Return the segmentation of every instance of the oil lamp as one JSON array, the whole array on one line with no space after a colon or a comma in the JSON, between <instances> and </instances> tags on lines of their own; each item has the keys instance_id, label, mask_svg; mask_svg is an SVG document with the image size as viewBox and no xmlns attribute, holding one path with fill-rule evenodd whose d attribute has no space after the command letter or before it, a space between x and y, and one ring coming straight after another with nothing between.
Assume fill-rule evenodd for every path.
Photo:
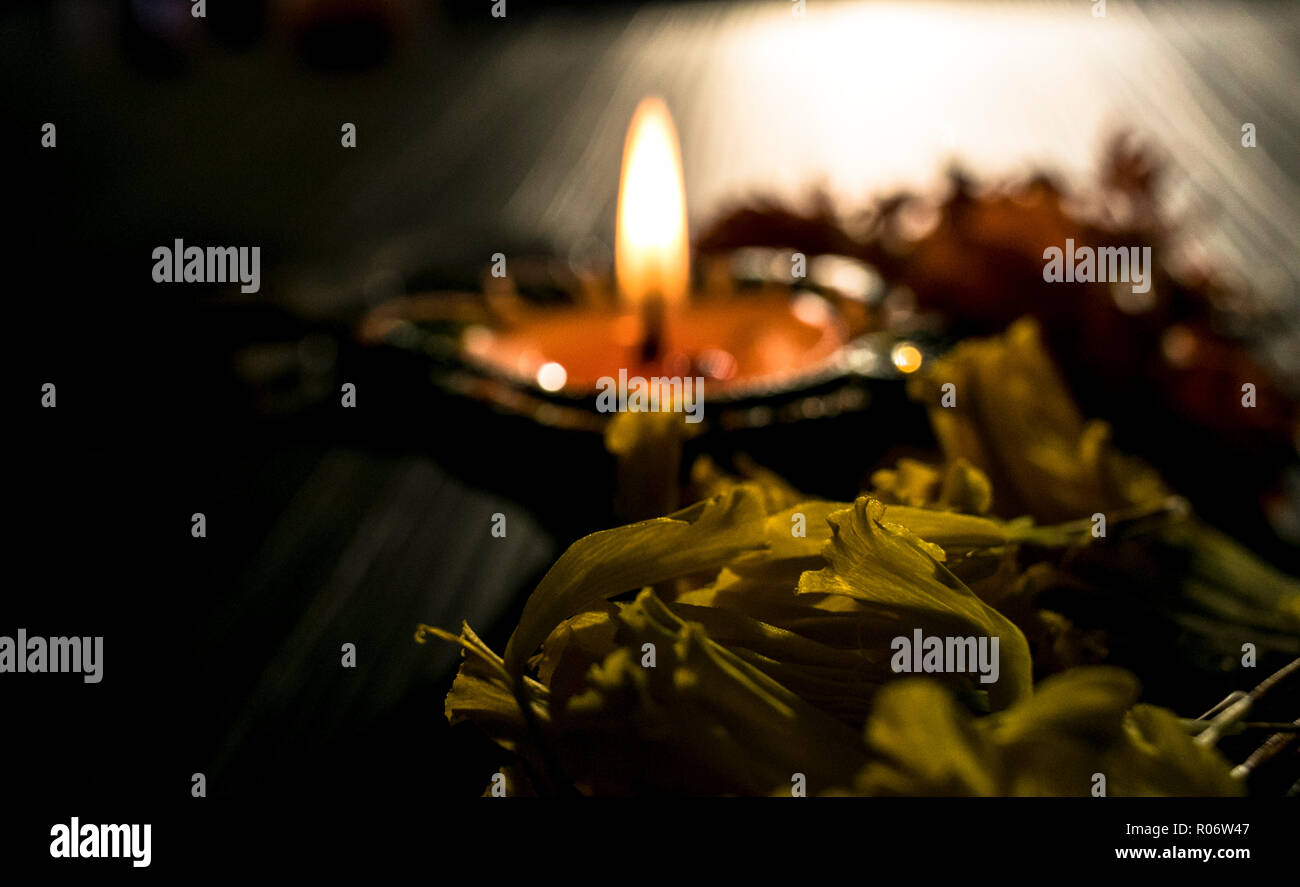
<instances>
[{"instance_id":1,"label":"oil lamp","mask_svg":"<svg viewBox=\"0 0 1300 887\"><path fill-rule=\"evenodd\" d=\"M411 294L379 305L365 318L359 334L365 344L394 346L432 364L428 374L438 388L489 410L458 409L443 398L437 408L464 434L471 434L495 413L524 418L506 433L515 448L527 447L555 468L544 475L524 469L499 483L519 499L521 485L546 489L533 499L575 495L562 460L587 477L583 494L609 502L610 484L600 488L597 479L618 477L619 490L641 488L643 504L698 452L744 451L776 469L798 449L819 452L816 460L803 459L813 474L843 457L860 464L880 442L871 439L864 410L871 405L872 420L911 409L920 428L923 416L908 404L900 379L920 367L930 348L916 336L900 340L894 320L897 304L874 269L849 257L757 248L698 258L692 267L681 150L666 103L647 97L632 115L622 154L612 268L565 265L553 258L510 257L506 277L484 276L482 292ZM606 382L626 378L703 380L702 424L644 422L640 433L601 406ZM820 435L786 431L807 421L840 418L849 421ZM458 455L481 459L486 442L478 437ZM817 490L817 478L786 467L784 473ZM593 461L614 458L619 470L590 472ZM545 433L546 428L570 431L563 447ZM889 439L906 441L907 434L894 426ZM656 504L659 514L672 503L669 495Z\"/></svg>"}]
</instances>

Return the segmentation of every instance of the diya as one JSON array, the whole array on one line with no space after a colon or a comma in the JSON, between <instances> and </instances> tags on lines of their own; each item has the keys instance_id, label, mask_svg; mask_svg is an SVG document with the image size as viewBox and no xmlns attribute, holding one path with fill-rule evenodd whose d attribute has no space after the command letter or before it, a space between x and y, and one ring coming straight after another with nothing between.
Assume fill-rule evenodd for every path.
<instances>
[{"instance_id":1,"label":"diya","mask_svg":"<svg viewBox=\"0 0 1300 887\"><path fill-rule=\"evenodd\" d=\"M832 449L851 446L855 463L872 447L860 428L830 431L824 421L888 409L924 426L921 414L902 394L901 378L921 367L934 345L872 267L849 257L764 248L742 249L692 263L680 149L673 121L664 102L648 97L635 109L624 147L611 275L608 262L498 256L479 293L414 293L380 304L364 320L359 333L364 344L397 348L429 360L429 377L436 387L503 414L523 417L538 428L522 430L538 453L585 449L571 440L562 445L534 434L539 427L602 435L618 408L637 409L627 380L643 380L679 392L658 407L684 413L682 423L699 425L664 446L689 445L704 452L745 451L762 463L765 450L776 458L792 454L789 435L765 433L760 440L743 432L820 421L822 433L801 434L806 447L829 435ZM785 464L781 469L817 489L815 480ZM896 443L909 437L895 425L888 436ZM693 404L679 399L691 381ZM818 459L837 457L822 446Z\"/></svg>"}]
</instances>

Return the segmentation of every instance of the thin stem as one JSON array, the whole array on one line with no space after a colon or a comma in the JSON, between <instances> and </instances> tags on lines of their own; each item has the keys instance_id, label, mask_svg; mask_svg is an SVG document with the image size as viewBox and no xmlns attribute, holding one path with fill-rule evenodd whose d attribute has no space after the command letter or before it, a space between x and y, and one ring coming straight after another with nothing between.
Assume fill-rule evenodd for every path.
<instances>
[{"instance_id":1,"label":"thin stem","mask_svg":"<svg viewBox=\"0 0 1300 887\"><path fill-rule=\"evenodd\" d=\"M1255 768L1280 754L1297 739L1296 732L1300 732L1300 718L1289 726L1291 732L1280 731L1275 733L1250 755L1247 760L1233 769L1230 775L1240 780L1246 779Z\"/></svg>"},{"instance_id":2,"label":"thin stem","mask_svg":"<svg viewBox=\"0 0 1300 887\"><path fill-rule=\"evenodd\" d=\"M1235 735L1249 731L1270 731L1274 733L1300 733L1300 727L1293 723L1279 722L1250 722L1242 721L1234 724L1224 730L1222 735ZM1181 728L1190 733L1196 734L1205 729L1206 725L1203 719L1179 719L1179 724Z\"/></svg>"},{"instance_id":3,"label":"thin stem","mask_svg":"<svg viewBox=\"0 0 1300 887\"><path fill-rule=\"evenodd\" d=\"M553 796L557 795L566 796L577 794L577 790L565 775L558 758L550 744L532 707L530 694L524 676L520 674L514 682L514 694L541 760L543 770L530 773L534 778L543 777L544 781L538 785L539 794ZM519 759L527 765L526 758L521 755Z\"/></svg>"},{"instance_id":4,"label":"thin stem","mask_svg":"<svg viewBox=\"0 0 1300 887\"><path fill-rule=\"evenodd\" d=\"M1267 678L1247 694L1229 705L1213 718L1207 727L1194 740L1198 745L1213 746L1230 726L1243 719L1256 702L1283 680L1300 670L1300 658L1297 658Z\"/></svg>"}]
</instances>

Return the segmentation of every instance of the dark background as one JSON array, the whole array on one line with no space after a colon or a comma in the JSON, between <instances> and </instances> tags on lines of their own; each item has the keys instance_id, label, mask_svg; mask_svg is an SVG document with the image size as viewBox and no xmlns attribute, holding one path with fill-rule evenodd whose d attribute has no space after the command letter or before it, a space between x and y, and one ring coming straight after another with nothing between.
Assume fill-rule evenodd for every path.
<instances>
[{"instance_id":1,"label":"dark background","mask_svg":"<svg viewBox=\"0 0 1300 887\"><path fill-rule=\"evenodd\" d=\"M499 648L523 595L566 544L607 519L575 504L606 489L608 467L591 441L529 440L490 416L443 405L407 367L355 345L351 326L376 300L408 290L473 284L490 253L560 252L611 229L621 127L641 93L660 90L676 100L692 189L720 164L752 169L754 189L807 180L817 169L784 168L779 148L729 137L696 91L734 29L757 14L746 3L669 7L511 2L506 22L491 21L485 3L335 3L316 16L286 12L293 4L211 3L206 24L188 21L186 2L9 4L0 12L7 209L5 331L9 523L1 633L105 636L105 681L88 686L72 675L32 675L4 686L6 794L84 811L188 797L191 773L206 773L209 795L242 798L476 796L495 765L471 728L448 730L441 711L456 652L412 642L418 621L454 628L466 618ZM1185 202L1217 195L1205 242L1278 255L1263 296L1294 307L1296 226L1295 23L1272 4L1232 4L1229 36L1218 19L1155 4L1145 14L1111 4L1135 55L1088 61L1115 79L1093 85L1104 102L1146 102L1158 118L1166 68L1195 71L1211 128L1258 117L1271 177L1221 190L1217 162L1193 163L1208 136L1189 125L1161 130L1187 176ZM189 243L261 246L262 292L152 284L150 251L179 237ZM594 462L573 501L513 489L500 478L550 474L576 457ZM1041 22L1079 12L1062 4L996 5L997 13ZM1066 165L1092 150L1046 115L1033 124L1059 142ZM871 167L871 144L903 136L873 129L843 168ZM1296 360L1291 328L1260 346L1279 362ZM814 78L800 89L814 98L859 86ZM998 143L994 124L954 137L975 146ZM337 408L340 382L358 384L358 410ZM907 70L870 88L897 95L915 76ZM628 42L653 38L640 66L624 63ZM339 147L341 121L358 124L358 149ZM58 148L39 148L41 122L57 122ZM58 409L39 408L40 384L58 384ZM508 514L508 538L489 537L490 516ZM208 538L190 538L191 513L207 515ZM340 668L342 643L357 644L358 668ZM863 106L845 101L836 118L848 126ZM864 55L883 50L877 34L861 34ZM856 477L815 492L848 496ZM918 61L947 49L917 44ZM717 211L706 190L696 214ZM796 115L788 128L816 127ZM753 108L743 95L725 107Z\"/></svg>"}]
</instances>

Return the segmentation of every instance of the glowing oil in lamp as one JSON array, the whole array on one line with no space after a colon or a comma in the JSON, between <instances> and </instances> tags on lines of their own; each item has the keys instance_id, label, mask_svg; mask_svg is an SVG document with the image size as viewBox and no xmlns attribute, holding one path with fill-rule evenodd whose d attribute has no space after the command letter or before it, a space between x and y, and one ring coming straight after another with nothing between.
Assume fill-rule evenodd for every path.
<instances>
[{"instance_id":1,"label":"glowing oil in lamp","mask_svg":"<svg viewBox=\"0 0 1300 887\"><path fill-rule=\"evenodd\" d=\"M485 367L544 390L578 396L593 393L602 377L616 378L621 370L634 375L700 376L708 380L711 396L780 380L831 358L845 343L848 331L826 304L814 296L799 298L789 286L771 284L739 294L717 280L691 293L689 239L681 155L676 131L665 103L649 97L640 103L630 125L624 147L617 215L615 261L617 290L609 304L531 308L517 315L506 329L479 330L463 343L467 357Z\"/></svg>"}]
</instances>

